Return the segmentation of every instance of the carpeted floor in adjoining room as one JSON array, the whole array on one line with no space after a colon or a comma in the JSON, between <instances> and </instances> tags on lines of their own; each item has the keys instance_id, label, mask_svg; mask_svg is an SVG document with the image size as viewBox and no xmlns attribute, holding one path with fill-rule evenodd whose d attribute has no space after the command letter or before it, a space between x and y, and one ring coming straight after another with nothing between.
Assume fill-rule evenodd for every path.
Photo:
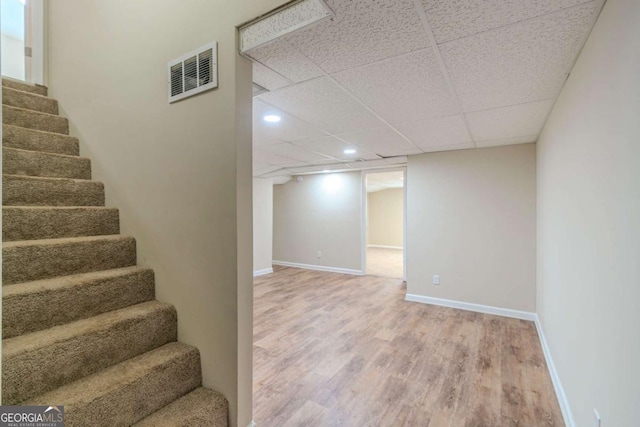
<instances>
[{"instance_id":1,"label":"carpeted floor in adjoining room","mask_svg":"<svg viewBox=\"0 0 640 427\"><path fill-rule=\"evenodd\" d=\"M401 249L367 247L367 257L366 274L376 276L394 278L403 278L403 250Z\"/></svg>"}]
</instances>

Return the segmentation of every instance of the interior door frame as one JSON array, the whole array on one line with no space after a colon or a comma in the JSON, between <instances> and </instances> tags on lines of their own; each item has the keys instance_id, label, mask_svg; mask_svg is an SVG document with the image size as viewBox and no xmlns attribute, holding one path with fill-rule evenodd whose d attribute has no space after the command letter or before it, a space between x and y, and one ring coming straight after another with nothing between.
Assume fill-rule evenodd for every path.
<instances>
[{"instance_id":1,"label":"interior door frame","mask_svg":"<svg viewBox=\"0 0 640 427\"><path fill-rule=\"evenodd\" d=\"M407 281L407 170L406 166L398 167L375 169L361 170L361 177L362 188L361 199L361 265L362 273L366 275L367 267L367 235L368 211L367 174L402 171L403 173L403 251L403 281Z\"/></svg>"}]
</instances>

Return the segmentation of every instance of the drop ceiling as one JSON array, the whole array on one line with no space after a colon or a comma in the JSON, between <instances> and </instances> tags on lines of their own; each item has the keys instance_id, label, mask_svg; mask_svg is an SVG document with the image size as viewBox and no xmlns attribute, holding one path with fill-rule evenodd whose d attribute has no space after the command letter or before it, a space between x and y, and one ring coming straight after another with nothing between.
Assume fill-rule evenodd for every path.
<instances>
[{"instance_id":1,"label":"drop ceiling","mask_svg":"<svg viewBox=\"0 0 640 427\"><path fill-rule=\"evenodd\" d=\"M535 142L602 6L601 0L325 0L334 16L245 52L253 60L254 84L253 118L254 176L273 177L322 171L388 167L404 163L407 156L429 152ZM282 117L279 123L264 122L263 117L270 114Z\"/></svg>"}]
</instances>

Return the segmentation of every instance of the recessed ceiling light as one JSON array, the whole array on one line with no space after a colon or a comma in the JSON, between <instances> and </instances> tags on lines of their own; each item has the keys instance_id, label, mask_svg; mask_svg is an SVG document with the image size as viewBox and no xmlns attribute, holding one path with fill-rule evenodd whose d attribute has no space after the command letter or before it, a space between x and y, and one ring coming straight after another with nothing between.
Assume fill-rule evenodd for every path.
<instances>
[{"instance_id":1,"label":"recessed ceiling light","mask_svg":"<svg viewBox=\"0 0 640 427\"><path fill-rule=\"evenodd\" d=\"M281 117L277 115L266 115L263 117L264 121L271 123L276 123L281 121Z\"/></svg>"},{"instance_id":2,"label":"recessed ceiling light","mask_svg":"<svg viewBox=\"0 0 640 427\"><path fill-rule=\"evenodd\" d=\"M356 152L356 150L354 149L345 149L344 152L344 154L355 154Z\"/></svg>"}]
</instances>

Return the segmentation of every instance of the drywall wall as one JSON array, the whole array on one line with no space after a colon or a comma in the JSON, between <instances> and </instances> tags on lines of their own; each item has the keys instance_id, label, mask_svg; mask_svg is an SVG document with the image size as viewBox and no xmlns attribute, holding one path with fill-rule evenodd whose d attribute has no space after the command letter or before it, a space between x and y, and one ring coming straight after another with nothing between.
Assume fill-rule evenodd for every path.
<instances>
[{"instance_id":1,"label":"drywall wall","mask_svg":"<svg viewBox=\"0 0 640 427\"><path fill-rule=\"evenodd\" d=\"M367 198L367 245L403 247L403 188L394 188L368 193Z\"/></svg>"},{"instance_id":2,"label":"drywall wall","mask_svg":"<svg viewBox=\"0 0 640 427\"><path fill-rule=\"evenodd\" d=\"M304 176L301 182L293 180L283 185L274 185L274 209L273 252L274 262L282 262L327 267L362 272L361 252L362 240L362 181L360 172L310 175ZM322 255L318 257L318 250Z\"/></svg>"},{"instance_id":3,"label":"drywall wall","mask_svg":"<svg viewBox=\"0 0 640 427\"><path fill-rule=\"evenodd\" d=\"M254 273L262 274L272 269L273 229L273 184L271 179L255 178L253 180L253 252L254 256L253 261L253 269Z\"/></svg>"},{"instance_id":4,"label":"drywall wall","mask_svg":"<svg viewBox=\"0 0 640 427\"><path fill-rule=\"evenodd\" d=\"M602 426L630 427L638 425L640 418L640 311L637 306L640 299L640 90L640 3L635 0L608 0L564 87L539 140L538 151L538 312L551 354L577 427L594 425L594 408L601 414Z\"/></svg>"},{"instance_id":5,"label":"drywall wall","mask_svg":"<svg viewBox=\"0 0 640 427\"><path fill-rule=\"evenodd\" d=\"M107 1L57 0L47 4L48 81L51 96L59 99L62 114L70 119L73 134L80 138L82 155L92 158L93 176L106 184L107 205L120 208L122 232L137 237L139 263L155 269L157 299L175 304L178 312L179 339L200 348L204 384L223 392L230 403L231 425L245 427L251 420L252 272L251 65L237 54L237 26L282 4L285 0L229 0L210 2L194 0L172 1L167 0ZM219 88L170 105L167 101L167 62L213 40L218 42Z\"/></svg>"},{"instance_id":6,"label":"drywall wall","mask_svg":"<svg viewBox=\"0 0 640 427\"><path fill-rule=\"evenodd\" d=\"M411 294L531 312L535 312L535 201L535 144L433 153L409 157L407 175L407 293ZM432 285L432 275L440 275L440 286Z\"/></svg>"}]
</instances>

